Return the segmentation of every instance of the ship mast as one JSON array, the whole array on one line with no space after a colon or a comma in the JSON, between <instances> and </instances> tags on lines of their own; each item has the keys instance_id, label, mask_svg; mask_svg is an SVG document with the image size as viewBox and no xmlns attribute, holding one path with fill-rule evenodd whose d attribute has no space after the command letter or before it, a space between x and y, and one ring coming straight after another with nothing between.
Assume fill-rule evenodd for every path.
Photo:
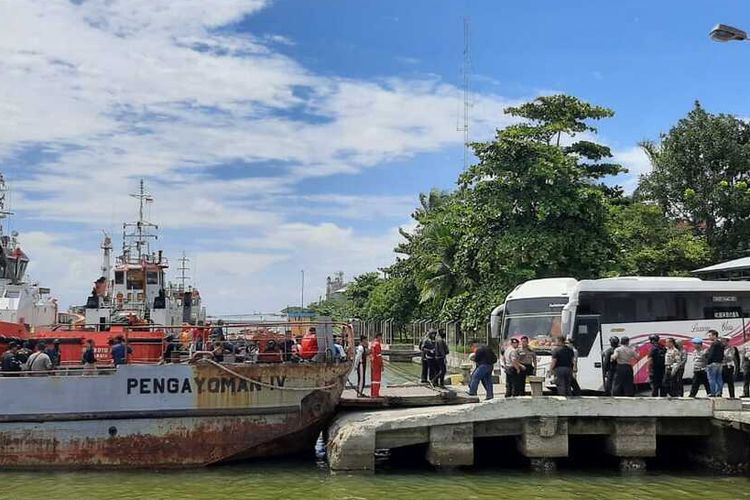
<instances>
[{"instance_id":1,"label":"ship mast","mask_svg":"<svg viewBox=\"0 0 750 500\"><path fill-rule=\"evenodd\" d=\"M144 182L141 178L139 186L139 193L129 195L139 200L139 217L137 223L123 223L123 256L126 263L138 263L142 262L143 258L150 255L149 244L149 239L157 239L158 237L153 231L158 230L158 225L152 223L145 219L144 210L145 204L153 202L153 197L145 191ZM134 248L137 255L133 255Z\"/></svg>"},{"instance_id":2,"label":"ship mast","mask_svg":"<svg viewBox=\"0 0 750 500\"><path fill-rule=\"evenodd\" d=\"M186 256L185 252L183 250L182 256L179 260L181 266L177 269L180 271L180 277L178 278L180 281L180 291L186 291L186 282L191 278L185 273L190 270L188 265L190 261Z\"/></svg>"},{"instance_id":3,"label":"ship mast","mask_svg":"<svg viewBox=\"0 0 750 500\"><path fill-rule=\"evenodd\" d=\"M14 214L7 210L7 198L8 188L4 178L4 174L0 173L0 237L3 233L2 221L9 216Z\"/></svg>"}]
</instances>

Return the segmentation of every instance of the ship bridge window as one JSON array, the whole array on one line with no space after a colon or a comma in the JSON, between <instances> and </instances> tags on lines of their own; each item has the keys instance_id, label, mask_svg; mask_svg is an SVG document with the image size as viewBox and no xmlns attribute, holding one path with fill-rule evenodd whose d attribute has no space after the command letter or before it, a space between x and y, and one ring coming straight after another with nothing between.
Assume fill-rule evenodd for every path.
<instances>
[{"instance_id":1,"label":"ship bridge window","mask_svg":"<svg viewBox=\"0 0 750 500\"><path fill-rule=\"evenodd\" d=\"M144 288L144 275L143 271L139 270L130 270L127 274L127 289L132 290L139 290Z\"/></svg>"},{"instance_id":2,"label":"ship bridge window","mask_svg":"<svg viewBox=\"0 0 750 500\"><path fill-rule=\"evenodd\" d=\"M115 274L115 284L124 284L124 271L115 271L114 276Z\"/></svg>"},{"instance_id":3,"label":"ship bridge window","mask_svg":"<svg viewBox=\"0 0 750 500\"><path fill-rule=\"evenodd\" d=\"M150 271L146 273L146 283L149 285L158 285L159 283L159 279L158 272L154 271Z\"/></svg>"},{"instance_id":4,"label":"ship bridge window","mask_svg":"<svg viewBox=\"0 0 750 500\"><path fill-rule=\"evenodd\" d=\"M20 261L19 263L18 272L17 276L18 280L22 280L26 272L27 264L28 266L28 261Z\"/></svg>"},{"instance_id":5,"label":"ship bridge window","mask_svg":"<svg viewBox=\"0 0 750 500\"><path fill-rule=\"evenodd\" d=\"M17 265L17 260L12 258L6 258L6 266L5 270L3 277L11 280L15 280Z\"/></svg>"}]
</instances>

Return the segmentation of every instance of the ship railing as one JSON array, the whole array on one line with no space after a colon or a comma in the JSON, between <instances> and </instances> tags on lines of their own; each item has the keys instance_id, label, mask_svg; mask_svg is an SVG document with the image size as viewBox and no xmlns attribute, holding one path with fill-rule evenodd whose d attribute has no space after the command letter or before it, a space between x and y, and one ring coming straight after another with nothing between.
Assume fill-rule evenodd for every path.
<instances>
[{"instance_id":1,"label":"ship railing","mask_svg":"<svg viewBox=\"0 0 750 500\"><path fill-rule=\"evenodd\" d=\"M91 376L110 375L115 373L117 367L111 366L91 367L78 366L74 367L71 366L54 368L50 370L25 370L17 372L0 372L3 377L56 377L79 376Z\"/></svg>"},{"instance_id":2,"label":"ship railing","mask_svg":"<svg viewBox=\"0 0 750 500\"><path fill-rule=\"evenodd\" d=\"M312 327L321 328L324 333L324 342L320 342L321 338L319 334L318 351L313 362L330 362L333 355L334 344L333 337L341 337L346 358L350 360L354 358L355 344L352 325L348 323L335 321L315 321L303 319L284 321L255 321L216 323L201 325L159 325L155 324L133 325L125 325L118 323L75 325L57 325L65 329L88 329L99 332L101 327L105 327L113 337L121 335L126 345L135 346L143 343L129 337L145 332L163 332L161 353L165 352L168 343L167 338L170 334L175 342L185 344L185 334L190 337L187 342L192 345L184 350L189 360L199 340L203 346L216 342L215 333L218 328L224 340L219 342L243 343L259 342L251 337L256 336L275 336L278 341L290 331L293 338L299 338ZM247 353L253 362L284 362L284 359L271 359L274 353L253 351ZM159 363L158 359L142 360L138 363L151 364ZM128 355L128 363L137 362L132 355ZM232 359L231 352L228 357ZM174 360L180 362L185 360Z\"/></svg>"}]
</instances>

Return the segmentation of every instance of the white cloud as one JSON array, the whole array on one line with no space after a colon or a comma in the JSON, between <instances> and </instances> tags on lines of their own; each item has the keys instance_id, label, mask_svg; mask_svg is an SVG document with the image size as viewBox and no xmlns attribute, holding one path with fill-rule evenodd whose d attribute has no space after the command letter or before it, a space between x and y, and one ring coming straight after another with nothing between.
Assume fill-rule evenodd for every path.
<instances>
[{"instance_id":1,"label":"white cloud","mask_svg":"<svg viewBox=\"0 0 750 500\"><path fill-rule=\"evenodd\" d=\"M30 226L22 241L33 259L32 273L70 303L81 303L100 267L95 247L84 249L79 237L133 218L134 204L125 194L134 191L138 177L144 177L156 198L153 220L172 231L191 229L201 236L180 241L195 258L206 302L224 310L279 306L294 300L298 269L307 269L313 294L319 292L326 274L341 269L351 275L391 263L397 230L379 232L333 224L329 219L382 220L407 218L413 204L407 197L380 195L307 194L301 184L305 179L342 174L353 175L386 162L462 144L462 137L454 128L461 91L434 78L368 81L318 75L273 49L276 45L295 43L281 35L232 32L233 25L267 5L264 0L174 0L162 2L151 0L29 0L0 3L0 114L0 160L15 191L14 208ZM475 94L472 109L472 139L479 139L510 122L501 109L512 102L498 96ZM70 235L33 230L63 223ZM222 244L210 252L197 242L214 238ZM38 158L19 154L43 149L48 153ZM227 238L240 245L228 249Z\"/></svg>"},{"instance_id":2,"label":"white cloud","mask_svg":"<svg viewBox=\"0 0 750 500\"><path fill-rule=\"evenodd\" d=\"M613 151L613 161L628 169L628 173L619 176L615 178L622 186L626 193L632 193L637 186L640 176L646 174L650 173L652 166L647 156L640 146L634 146L621 150L617 150Z\"/></svg>"}]
</instances>

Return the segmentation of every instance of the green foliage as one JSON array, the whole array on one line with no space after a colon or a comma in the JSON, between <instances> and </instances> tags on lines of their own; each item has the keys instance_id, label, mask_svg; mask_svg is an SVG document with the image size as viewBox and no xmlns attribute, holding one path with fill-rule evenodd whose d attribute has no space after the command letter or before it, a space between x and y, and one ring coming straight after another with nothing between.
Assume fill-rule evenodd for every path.
<instances>
[{"instance_id":1,"label":"green foliage","mask_svg":"<svg viewBox=\"0 0 750 500\"><path fill-rule=\"evenodd\" d=\"M697 236L706 238L714 258L723 260L739 257L746 253L750 239L750 194L747 189L750 172L750 126L745 122L729 115L714 115L706 112L697 101L694 108L670 130L668 134L661 136L661 143L645 142L641 145L653 164L653 171L642 178L636 194L641 199L655 202L671 219L689 224L691 231Z\"/></svg>"},{"instance_id":2,"label":"green foliage","mask_svg":"<svg viewBox=\"0 0 750 500\"><path fill-rule=\"evenodd\" d=\"M396 323L404 324L411 319L411 316L417 304L418 291L413 282L405 278L397 277L391 279L385 280L377 285L372 291L367 301L363 317L372 318L394 319Z\"/></svg>"},{"instance_id":3,"label":"green foliage","mask_svg":"<svg viewBox=\"0 0 750 500\"><path fill-rule=\"evenodd\" d=\"M460 322L464 332L483 331L490 313L517 284L531 279L570 275L579 279L623 275L686 275L691 270L709 263L716 255L734 255L750 237L750 176L747 172L749 127L732 117L709 115L698 106L657 144L643 143L654 165L654 172L642 180L634 198L624 197L619 187L603 185L602 179L626 171L613 161L609 147L591 141L592 122L612 116L614 112L567 95L547 96L505 111L525 121L498 131L493 141L471 145L479 161L460 175L455 192L435 190L419 196L419 205L411 215L417 225L409 231L401 230L403 240L395 250L398 257L382 279L377 272L358 276L347 290L345 304L319 304L321 310L367 319L394 319L397 324L420 318ZM574 140L584 131L588 140Z\"/></svg>"},{"instance_id":4,"label":"green foliage","mask_svg":"<svg viewBox=\"0 0 750 500\"><path fill-rule=\"evenodd\" d=\"M707 265L710 261L710 249L705 239L695 236L687 224L674 222L666 218L658 206L634 202L620 204L611 208L609 231L613 238L614 245L619 251L612 269L608 274L613 276L620 275L660 276L677 275L688 275L691 270Z\"/></svg>"},{"instance_id":5,"label":"green foliage","mask_svg":"<svg viewBox=\"0 0 750 500\"><path fill-rule=\"evenodd\" d=\"M350 301L343 299L327 299L311 305L309 307L318 317L329 317L336 321L349 321L355 316L353 313Z\"/></svg>"}]
</instances>

